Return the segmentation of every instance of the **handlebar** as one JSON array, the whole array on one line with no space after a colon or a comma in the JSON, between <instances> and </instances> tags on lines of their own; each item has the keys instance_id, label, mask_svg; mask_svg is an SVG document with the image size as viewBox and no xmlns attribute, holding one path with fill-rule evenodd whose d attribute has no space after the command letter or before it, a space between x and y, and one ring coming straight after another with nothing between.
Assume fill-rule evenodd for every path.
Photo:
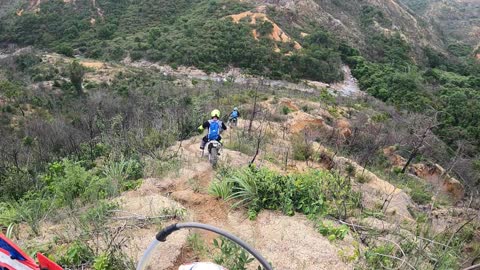
<instances>
[{"instance_id":1,"label":"handlebar","mask_svg":"<svg viewBox=\"0 0 480 270\"><path fill-rule=\"evenodd\" d=\"M151 242L137 266L136 270L145 270L146 264L149 260L156 246L161 242L165 242L167 237L174 232L186 228L194 228L201 229L215 233L223 236L227 238L236 243L249 252L253 257L257 259L265 270L272 270L271 266L262 255L257 252L256 250L234 235L228 232L207 224L198 223L194 222L190 222L186 223L178 223L168 226L160 231L156 236L156 239Z\"/></svg>"}]
</instances>

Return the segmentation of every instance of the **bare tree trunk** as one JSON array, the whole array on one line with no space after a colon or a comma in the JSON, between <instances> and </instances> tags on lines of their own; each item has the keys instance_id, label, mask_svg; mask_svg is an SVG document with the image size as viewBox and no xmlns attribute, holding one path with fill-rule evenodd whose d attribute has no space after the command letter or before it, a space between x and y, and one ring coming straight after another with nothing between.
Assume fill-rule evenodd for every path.
<instances>
[{"instance_id":1,"label":"bare tree trunk","mask_svg":"<svg viewBox=\"0 0 480 270\"><path fill-rule=\"evenodd\" d=\"M254 101L253 108L250 120L248 129L247 132L249 136L251 133L253 122L255 118L257 107L257 106L258 88L256 88L254 96Z\"/></svg>"},{"instance_id":2,"label":"bare tree trunk","mask_svg":"<svg viewBox=\"0 0 480 270\"><path fill-rule=\"evenodd\" d=\"M401 173L405 173L408 168L408 167L415 157L419 154L420 150L424 145L424 142L429 132L431 132L433 128L434 128L440 124L437 122L437 118L438 112L436 112L434 117L432 119L428 126L423 132L411 153L406 163L402 169ZM412 135L416 136L416 133Z\"/></svg>"},{"instance_id":3,"label":"bare tree trunk","mask_svg":"<svg viewBox=\"0 0 480 270\"><path fill-rule=\"evenodd\" d=\"M249 167L250 166L255 162L257 155L258 157L259 152L262 139L262 138L260 135L257 139L256 151L252 159L249 163Z\"/></svg>"},{"instance_id":4,"label":"bare tree trunk","mask_svg":"<svg viewBox=\"0 0 480 270\"><path fill-rule=\"evenodd\" d=\"M442 178L448 175L452 169L453 169L461 155L463 154L463 144L459 144L458 147L454 157L453 156L451 164L445 169L446 170L442 173L441 178Z\"/></svg>"},{"instance_id":5,"label":"bare tree trunk","mask_svg":"<svg viewBox=\"0 0 480 270\"><path fill-rule=\"evenodd\" d=\"M422 136L420 140L415 146L410 155L401 172L404 173L405 173L408 167L413 160L417 155L418 154L420 149L423 145L423 143L427 134L430 129L426 129Z\"/></svg>"}]
</instances>

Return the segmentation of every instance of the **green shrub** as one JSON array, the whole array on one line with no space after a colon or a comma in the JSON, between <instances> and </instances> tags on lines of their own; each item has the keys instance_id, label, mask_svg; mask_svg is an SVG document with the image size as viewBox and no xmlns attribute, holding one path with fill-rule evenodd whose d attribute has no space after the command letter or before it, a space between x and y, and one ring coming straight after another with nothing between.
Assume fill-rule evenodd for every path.
<instances>
[{"instance_id":1,"label":"green shrub","mask_svg":"<svg viewBox=\"0 0 480 270\"><path fill-rule=\"evenodd\" d=\"M313 109L307 105L303 105L301 108L302 111L307 113L311 111Z\"/></svg>"},{"instance_id":2,"label":"green shrub","mask_svg":"<svg viewBox=\"0 0 480 270\"><path fill-rule=\"evenodd\" d=\"M20 70L25 71L33 67L42 62L42 59L34 53L24 53L26 54L21 54L16 57L15 60L16 63Z\"/></svg>"},{"instance_id":3,"label":"green shrub","mask_svg":"<svg viewBox=\"0 0 480 270\"><path fill-rule=\"evenodd\" d=\"M101 179L99 177L93 175L77 163L64 158L61 164L63 170L59 172L54 173L54 175L49 186L54 196L56 204L60 207L64 206L68 206L73 209L78 198L86 196L85 192L90 185L98 183ZM96 190L96 192L102 192L102 190Z\"/></svg>"},{"instance_id":4,"label":"green shrub","mask_svg":"<svg viewBox=\"0 0 480 270\"><path fill-rule=\"evenodd\" d=\"M130 51L130 56L132 60L132 61L136 61L142 59L144 57L144 53L141 51L132 51L131 53Z\"/></svg>"},{"instance_id":5,"label":"green shrub","mask_svg":"<svg viewBox=\"0 0 480 270\"><path fill-rule=\"evenodd\" d=\"M343 217L348 215L354 208L358 207L360 200L359 194L352 190L348 180L330 172L318 170L313 170L307 173L287 175L281 175L264 168L260 169L249 167L237 170L226 176L221 180L231 182L231 198L235 200L234 206L246 206L249 210L249 217L253 219L261 209L279 210L288 215L293 215L296 211L307 215L326 214L338 217Z\"/></svg>"},{"instance_id":6,"label":"green shrub","mask_svg":"<svg viewBox=\"0 0 480 270\"><path fill-rule=\"evenodd\" d=\"M348 176L352 177L355 176L356 172L356 168L353 164L349 163L348 162L345 168L345 170Z\"/></svg>"},{"instance_id":7,"label":"green shrub","mask_svg":"<svg viewBox=\"0 0 480 270\"><path fill-rule=\"evenodd\" d=\"M134 180L142 177L143 173L143 166L138 160L132 159L126 160L122 155L119 159L111 158L103 168L103 174L107 180L111 182L113 189L110 195L118 195L119 192L122 191L123 187L128 179L132 179Z\"/></svg>"},{"instance_id":8,"label":"green shrub","mask_svg":"<svg viewBox=\"0 0 480 270\"><path fill-rule=\"evenodd\" d=\"M409 193L413 201L418 204L423 205L428 203L431 202L432 197L430 193L420 189L414 189Z\"/></svg>"},{"instance_id":9,"label":"green shrub","mask_svg":"<svg viewBox=\"0 0 480 270\"><path fill-rule=\"evenodd\" d=\"M367 183L371 181L370 177L364 174L359 174L361 175L356 176L356 180L360 183L362 184Z\"/></svg>"},{"instance_id":10,"label":"green shrub","mask_svg":"<svg viewBox=\"0 0 480 270\"><path fill-rule=\"evenodd\" d=\"M44 197L39 193L29 192L21 199L17 201L12 201L0 203L0 224L15 224L19 223L24 222L29 226L34 234L38 235L40 228L40 222L47 217L47 216L52 209L52 201Z\"/></svg>"},{"instance_id":11,"label":"green shrub","mask_svg":"<svg viewBox=\"0 0 480 270\"><path fill-rule=\"evenodd\" d=\"M33 176L28 173L20 170L12 169L8 169L1 173L0 174L0 197L1 201L16 200L20 199L26 193L35 186L35 180ZM20 185L17 183L23 183Z\"/></svg>"},{"instance_id":12,"label":"green shrub","mask_svg":"<svg viewBox=\"0 0 480 270\"><path fill-rule=\"evenodd\" d=\"M139 179L135 180L129 180L125 181L122 185L122 190L120 191L124 191L135 190L139 187L140 187L143 182L143 179Z\"/></svg>"},{"instance_id":13,"label":"green shrub","mask_svg":"<svg viewBox=\"0 0 480 270\"><path fill-rule=\"evenodd\" d=\"M368 249L365 254L366 261L370 269L377 269L392 268L395 264L395 259L387 256L394 256L394 246L391 244L385 244L387 245L382 245Z\"/></svg>"},{"instance_id":14,"label":"green shrub","mask_svg":"<svg viewBox=\"0 0 480 270\"><path fill-rule=\"evenodd\" d=\"M287 115L293 111L288 107L287 106L283 106L282 109L282 113L285 115Z\"/></svg>"},{"instance_id":15,"label":"green shrub","mask_svg":"<svg viewBox=\"0 0 480 270\"><path fill-rule=\"evenodd\" d=\"M396 166L392 168L392 172L397 175L403 174L402 173L402 167L401 167Z\"/></svg>"},{"instance_id":16,"label":"green shrub","mask_svg":"<svg viewBox=\"0 0 480 270\"><path fill-rule=\"evenodd\" d=\"M62 54L68 57L72 57L74 53L74 52L73 48L70 45L63 43L58 46L57 45L56 51L57 53Z\"/></svg>"},{"instance_id":17,"label":"green shrub","mask_svg":"<svg viewBox=\"0 0 480 270\"><path fill-rule=\"evenodd\" d=\"M9 224L21 222L21 220L18 214L17 213L16 208L11 206L15 206L8 202L0 202L0 224Z\"/></svg>"},{"instance_id":18,"label":"green shrub","mask_svg":"<svg viewBox=\"0 0 480 270\"><path fill-rule=\"evenodd\" d=\"M232 194L232 187L233 183L229 181L225 180L216 180L212 182L211 183L208 190L209 194L216 197L216 198L220 198L224 200L229 200Z\"/></svg>"},{"instance_id":19,"label":"green shrub","mask_svg":"<svg viewBox=\"0 0 480 270\"><path fill-rule=\"evenodd\" d=\"M107 270L111 269L109 263L110 259L108 255L109 254L102 254L94 258L93 269L96 270Z\"/></svg>"},{"instance_id":20,"label":"green shrub","mask_svg":"<svg viewBox=\"0 0 480 270\"><path fill-rule=\"evenodd\" d=\"M225 238L220 238L220 240L214 238L213 245L216 250L216 255L214 255L213 260L216 264L221 265L231 270L247 270L247 265L254 261L254 258L250 257L248 253L242 248L235 243Z\"/></svg>"},{"instance_id":21,"label":"green shrub","mask_svg":"<svg viewBox=\"0 0 480 270\"><path fill-rule=\"evenodd\" d=\"M67 248L63 253L58 256L60 256L57 261L60 265L67 266L75 266L79 267L86 262L90 262L94 256L93 252L87 245L84 241L77 240L70 244Z\"/></svg>"},{"instance_id":22,"label":"green shrub","mask_svg":"<svg viewBox=\"0 0 480 270\"><path fill-rule=\"evenodd\" d=\"M189 247L192 248L192 249L197 256L203 256L208 253L207 247L200 234L196 233L192 233L188 235L187 242Z\"/></svg>"},{"instance_id":23,"label":"green shrub","mask_svg":"<svg viewBox=\"0 0 480 270\"><path fill-rule=\"evenodd\" d=\"M9 204L9 208L13 210L15 214L15 218L11 222L26 222L33 232L37 235L39 234L40 226L40 222L46 218L49 213L54 208L53 201L49 198L40 193L28 192L22 199L18 201L13 201Z\"/></svg>"},{"instance_id":24,"label":"green shrub","mask_svg":"<svg viewBox=\"0 0 480 270\"><path fill-rule=\"evenodd\" d=\"M348 226L344 225L335 226L332 222L328 221L322 221L318 223L318 227L317 228L320 233L324 236L328 237L329 241L342 240L344 239L347 234L348 234L349 230Z\"/></svg>"},{"instance_id":25,"label":"green shrub","mask_svg":"<svg viewBox=\"0 0 480 270\"><path fill-rule=\"evenodd\" d=\"M305 135L303 134L298 134L291 137L292 145L293 157L295 160L299 160L304 161L308 160L313 156L314 152L312 145L307 139Z\"/></svg>"},{"instance_id":26,"label":"green shrub","mask_svg":"<svg viewBox=\"0 0 480 270\"><path fill-rule=\"evenodd\" d=\"M49 166L48 171L41 177L47 186L42 191L42 192L53 198L55 203L56 207L62 207L67 206L72 209L76 206L78 202L94 202L98 200L110 197L116 194L117 189L110 178L97 176L92 171L88 171L77 162L66 159L61 160L63 161L53 163Z\"/></svg>"}]
</instances>

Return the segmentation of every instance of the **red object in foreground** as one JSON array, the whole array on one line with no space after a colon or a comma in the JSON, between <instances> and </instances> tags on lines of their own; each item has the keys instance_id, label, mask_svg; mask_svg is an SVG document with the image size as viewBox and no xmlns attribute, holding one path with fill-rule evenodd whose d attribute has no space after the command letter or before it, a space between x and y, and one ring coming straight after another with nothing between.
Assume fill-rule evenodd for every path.
<instances>
[{"instance_id":1,"label":"red object in foreground","mask_svg":"<svg viewBox=\"0 0 480 270\"><path fill-rule=\"evenodd\" d=\"M40 266L40 269L53 270L63 270L63 268L58 265L47 258L47 257L40 253L37 253L37 258L39 262Z\"/></svg>"},{"instance_id":2,"label":"red object in foreground","mask_svg":"<svg viewBox=\"0 0 480 270\"><path fill-rule=\"evenodd\" d=\"M22 250L15 244L4 235L0 233L0 269L17 270L64 270L59 266L52 262L46 257L39 253L37 254L40 264L40 266Z\"/></svg>"}]
</instances>

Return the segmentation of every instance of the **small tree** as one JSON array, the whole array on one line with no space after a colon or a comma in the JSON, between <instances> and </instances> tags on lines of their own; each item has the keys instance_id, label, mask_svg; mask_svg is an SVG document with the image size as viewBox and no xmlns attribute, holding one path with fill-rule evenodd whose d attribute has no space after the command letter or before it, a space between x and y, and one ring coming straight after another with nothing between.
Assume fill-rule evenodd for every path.
<instances>
[{"instance_id":1,"label":"small tree","mask_svg":"<svg viewBox=\"0 0 480 270\"><path fill-rule=\"evenodd\" d=\"M424 152L426 148L430 147L432 146L426 143L431 140L431 137L434 136L433 129L440 125L437 119L438 112L435 112L434 116L430 117L422 115L415 114L411 114L408 120L411 124L409 127L410 132L407 135L405 139L410 150L407 161L400 172L405 173L411 163L416 157Z\"/></svg>"},{"instance_id":2,"label":"small tree","mask_svg":"<svg viewBox=\"0 0 480 270\"><path fill-rule=\"evenodd\" d=\"M259 34L262 36L266 36L271 34L274 28L273 24L269 21L263 21L265 22L261 23L259 28L258 29Z\"/></svg>"},{"instance_id":3,"label":"small tree","mask_svg":"<svg viewBox=\"0 0 480 270\"><path fill-rule=\"evenodd\" d=\"M82 84L85 73L84 67L76 60L71 63L69 67L70 77L71 82L75 88L77 92L78 96L83 94Z\"/></svg>"}]
</instances>

